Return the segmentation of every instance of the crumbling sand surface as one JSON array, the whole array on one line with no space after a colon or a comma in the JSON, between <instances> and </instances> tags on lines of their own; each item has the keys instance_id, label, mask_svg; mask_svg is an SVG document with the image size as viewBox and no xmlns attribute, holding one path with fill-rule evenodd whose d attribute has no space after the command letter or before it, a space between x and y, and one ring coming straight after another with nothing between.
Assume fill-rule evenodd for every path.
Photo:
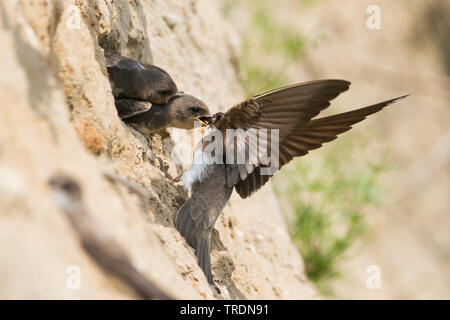
<instances>
[{"instance_id":1,"label":"crumbling sand surface","mask_svg":"<svg viewBox=\"0 0 450 320\"><path fill-rule=\"evenodd\" d=\"M51 199L47 181L54 173L63 172L74 177L81 185L86 205L90 212L127 252L138 269L174 297L189 299L217 299L197 263L193 252L174 227L173 220L177 210L187 196L183 189L165 178L166 171L174 177L190 163L185 151L183 165L175 165L170 154L174 146L191 144L190 134L176 130L155 135L148 140L119 120L105 70L104 51L121 54L147 62L152 62L168 71L181 89L202 99L215 111L224 109L242 100L243 96L236 74L236 63L239 52L239 39L229 28L213 2L207 0L193 1L157 0L153 1L111 0L70 1L44 0L8 0L0 2L0 100L0 298L49 298L80 299L135 298L126 288L100 269L82 249L68 222ZM241 299L298 299L319 297L304 275L302 259L290 239L271 190L266 186L252 198L244 201L235 195L216 224L212 254L213 274L223 293L222 298ZM156 196L147 203L121 185L111 183L102 176L102 172L113 172L136 181L153 192ZM80 266L82 284L78 291L67 287L69 266Z\"/></svg>"}]
</instances>

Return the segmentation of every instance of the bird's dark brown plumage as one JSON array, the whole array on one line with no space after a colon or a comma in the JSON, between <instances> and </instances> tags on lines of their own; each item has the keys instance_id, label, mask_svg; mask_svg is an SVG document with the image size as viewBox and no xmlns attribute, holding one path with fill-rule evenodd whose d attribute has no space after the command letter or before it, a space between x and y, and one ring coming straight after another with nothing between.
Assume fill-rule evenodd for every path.
<instances>
[{"instance_id":1,"label":"bird's dark brown plumage","mask_svg":"<svg viewBox=\"0 0 450 320\"><path fill-rule=\"evenodd\" d=\"M195 126L195 122L198 118L209 114L209 110L206 104L197 98L187 94L181 93L177 93L170 97L167 104L163 105L157 104L153 104L149 107L144 101L140 105L142 110L148 107L148 110L144 112L136 114L124 115L122 119L144 135L166 128L171 127L183 129L193 129ZM127 110L130 111L132 107L128 107ZM128 103L127 100L120 103ZM118 110L121 110L118 106Z\"/></svg>"},{"instance_id":2,"label":"bird's dark brown plumage","mask_svg":"<svg viewBox=\"0 0 450 320\"><path fill-rule=\"evenodd\" d=\"M342 80L327 80L325 81L315 81L289 86L258 95L241 103L236 105L226 112L221 119L217 121L214 125L217 129L223 132L227 129L242 129L257 128L276 129L280 130L280 139L287 135L293 130L297 128L319 114L320 111L326 108L330 105L330 101L349 88L350 83Z\"/></svg>"},{"instance_id":3,"label":"bird's dark brown plumage","mask_svg":"<svg viewBox=\"0 0 450 320\"><path fill-rule=\"evenodd\" d=\"M108 73L111 86L115 100L115 104L119 117L126 122L145 135L165 128L172 127L186 129L190 129L194 128L194 122L199 117L209 114L209 110L205 103L198 99L190 95L179 92L175 83L168 73L162 69L153 65L143 63L126 57L114 55L105 55Z\"/></svg>"},{"instance_id":4,"label":"bird's dark brown plumage","mask_svg":"<svg viewBox=\"0 0 450 320\"><path fill-rule=\"evenodd\" d=\"M214 286L216 290L220 292L212 279L210 264L210 251L211 233L215 222L232 193L233 188L226 185L226 173L224 165L213 166L209 172L209 178L202 183L193 184L191 198L185 202L179 210L176 221L176 227L185 238L188 244L195 249L195 253L198 257L198 261L207 278L208 282Z\"/></svg>"},{"instance_id":5,"label":"bird's dark brown plumage","mask_svg":"<svg viewBox=\"0 0 450 320\"><path fill-rule=\"evenodd\" d=\"M149 111L152 106L151 102L139 100L130 99L116 98L115 101L116 108L119 116L123 121L134 116L145 113L145 112Z\"/></svg>"},{"instance_id":6,"label":"bird's dark brown plumage","mask_svg":"<svg viewBox=\"0 0 450 320\"><path fill-rule=\"evenodd\" d=\"M348 81L338 80L318 80L290 86L259 95L245 101L233 107L222 116L222 118L212 125L225 134L227 129L242 129L247 130L251 128L258 129L278 129L279 137L280 142L320 113L320 111L326 108L330 105L330 101L349 88L350 84ZM244 180L246 176L255 170L258 164L250 164L246 163L227 166L227 181L230 186L236 185L240 180ZM259 180L255 180L255 185L259 185ZM280 159L282 155L280 149ZM261 178L261 181L266 178Z\"/></svg>"},{"instance_id":7,"label":"bird's dark brown plumage","mask_svg":"<svg viewBox=\"0 0 450 320\"><path fill-rule=\"evenodd\" d=\"M176 84L168 73L164 70L154 65L148 64L122 56L105 54L106 64L109 77L113 93L116 98L131 99L151 102L161 104L167 103L167 100L178 91Z\"/></svg>"},{"instance_id":8,"label":"bird's dark brown plumage","mask_svg":"<svg viewBox=\"0 0 450 320\"><path fill-rule=\"evenodd\" d=\"M385 107L405 97L401 97L385 101L371 106L332 116L315 119L311 120L305 125L294 131L283 139L280 138L279 149L279 169L295 157L306 155L310 151L321 147L323 143L331 141L337 138L337 135L346 131L350 130L352 125L364 120L369 115L375 113L381 110ZM233 184L241 198L247 198L265 184L272 175L261 175L259 170L254 170L245 178Z\"/></svg>"},{"instance_id":9,"label":"bird's dark brown plumage","mask_svg":"<svg viewBox=\"0 0 450 320\"><path fill-rule=\"evenodd\" d=\"M367 107L328 117L315 118L321 111L330 105L330 101L349 88L350 82L341 80L320 80L295 85L271 91L251 98L233 107L225 113L218 113L202 120L208 121L212 128L219 130L226 139L227 129L242 129L248 132L255 129L279 130L279 169L295 157L305 155L311 150L318 148L324 143L335 139L337 135L350 129L352 125L363 120L370 115L407 96L389 100ZM226 158L227 152L222 150L225 164L206 164L200 177L191 184L192 195L178 211L176 219L176 227L195 250L200 265L210 283L216 287L211 277L209 252L211 232L217 218L228 201L233 189L243 198L247 198L265 184L273 174L263 175L261 170L269 165L258 160L254 163L229 163ZM247 148L249 143L247 139L243 146L231 141L230 145L224 142L224 149L232 147L238 149ZM183 175L189 176L194 165ZM263 148L270 149L270 139L267 146L263 144ZM200 145L204 145L208 139L204 138Z\"/></svg>"}]
</instances>

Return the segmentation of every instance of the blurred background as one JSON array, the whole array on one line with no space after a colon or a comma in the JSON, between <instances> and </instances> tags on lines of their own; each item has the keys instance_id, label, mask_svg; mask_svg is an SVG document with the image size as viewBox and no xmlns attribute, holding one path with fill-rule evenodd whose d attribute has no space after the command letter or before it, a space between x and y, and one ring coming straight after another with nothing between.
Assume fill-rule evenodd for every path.
<instances>
[{"instance_id":1,"label":"blurred background","mask_svg":"<svg viewBox=\"0 0 450 320\"><path fill-rule=\"evenodd\" d=\"M415 299L450 298L450 75L450 2L438 0L418 1L314 0L220 0L221 11L242 37L240 61L233 61L240 71L241 80L247 96L292 83L327 78L338 78L352 81L351 89L338 98L325 113L332 114L368 105L406 94L411 96L358 125L335 141L293 162L277 175L273 185L288 223L291 234L305 261L307 275L325 296L337 298ZM373 265L381 272L381 285L380 289L368 289L366 283ZM377 13L367 8L374 4L379 8L379 29L369 28Z\"/></svg>"}]
</instances>

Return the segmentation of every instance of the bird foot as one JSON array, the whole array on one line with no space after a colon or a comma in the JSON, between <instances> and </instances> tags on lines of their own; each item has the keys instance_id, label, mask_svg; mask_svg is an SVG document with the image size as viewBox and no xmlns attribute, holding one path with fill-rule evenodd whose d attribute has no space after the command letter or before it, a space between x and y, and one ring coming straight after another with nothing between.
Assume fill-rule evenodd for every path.
<instances>
[{"instance_id":1,"label":"bird foot","mask_svg":"<svg viewBox=\"0 0 450 320\"><path fill-rule=\"evenodd\" d=\"M170 175L170 174L167 173L165 174L166 178L167 178L174 183L176 183L180 182L182 175L179 175L176 177L175 178Z\"/></svg>"}]
</instances>

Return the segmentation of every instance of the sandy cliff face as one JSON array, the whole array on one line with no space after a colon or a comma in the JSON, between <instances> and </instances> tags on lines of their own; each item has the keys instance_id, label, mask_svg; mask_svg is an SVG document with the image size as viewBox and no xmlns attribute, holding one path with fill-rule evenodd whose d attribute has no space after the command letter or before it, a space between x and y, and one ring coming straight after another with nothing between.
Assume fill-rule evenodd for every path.
<instances>
[{"instance_id":1,"label":"sandy cliff face","mask_svg":"<svg viewBox=\"0 0 450 320\"><path fill-rule=\"evenodd\" d=\"M164 132L147 139L120 121L117 115L105 69L104 52L117 53L159 65L172 75L179 88L204 100L214 112L226 108L243 98L236 74L236 63L239 52L239 40L227 27L212 1L136 1L128 0L53 1L49 0L21 1L8 0L0 2L0 100L0 298L135 298L124 286L100 269L83 250L68 222L52 201L47 184L49 177L58 172L70 173L81 185L86 205L90 212L127 252L135 266L149 278L176 298L216 298L197 264L193 251L174 228L173 220L177 210L187 196L183 189L166 178L166 171L174 176L189 164L188 152L178 154L185 160L182 165L177 165L170 159L174 146L190 145L191 135L183 131ZM235 195L216 224L212 253L213 274L223 293L224 298L272 299L309 298L316 297L316 293L305 279L301 257L291 242L270 188L265 187L252 198L244 201ZM150 201L144 201L121 185L111 183L101 175L106 171L130 178L153 192L155 196ZM81 274L80 290L67 289L68 266L79 266Z\"/></svg>"}]
</instances>

